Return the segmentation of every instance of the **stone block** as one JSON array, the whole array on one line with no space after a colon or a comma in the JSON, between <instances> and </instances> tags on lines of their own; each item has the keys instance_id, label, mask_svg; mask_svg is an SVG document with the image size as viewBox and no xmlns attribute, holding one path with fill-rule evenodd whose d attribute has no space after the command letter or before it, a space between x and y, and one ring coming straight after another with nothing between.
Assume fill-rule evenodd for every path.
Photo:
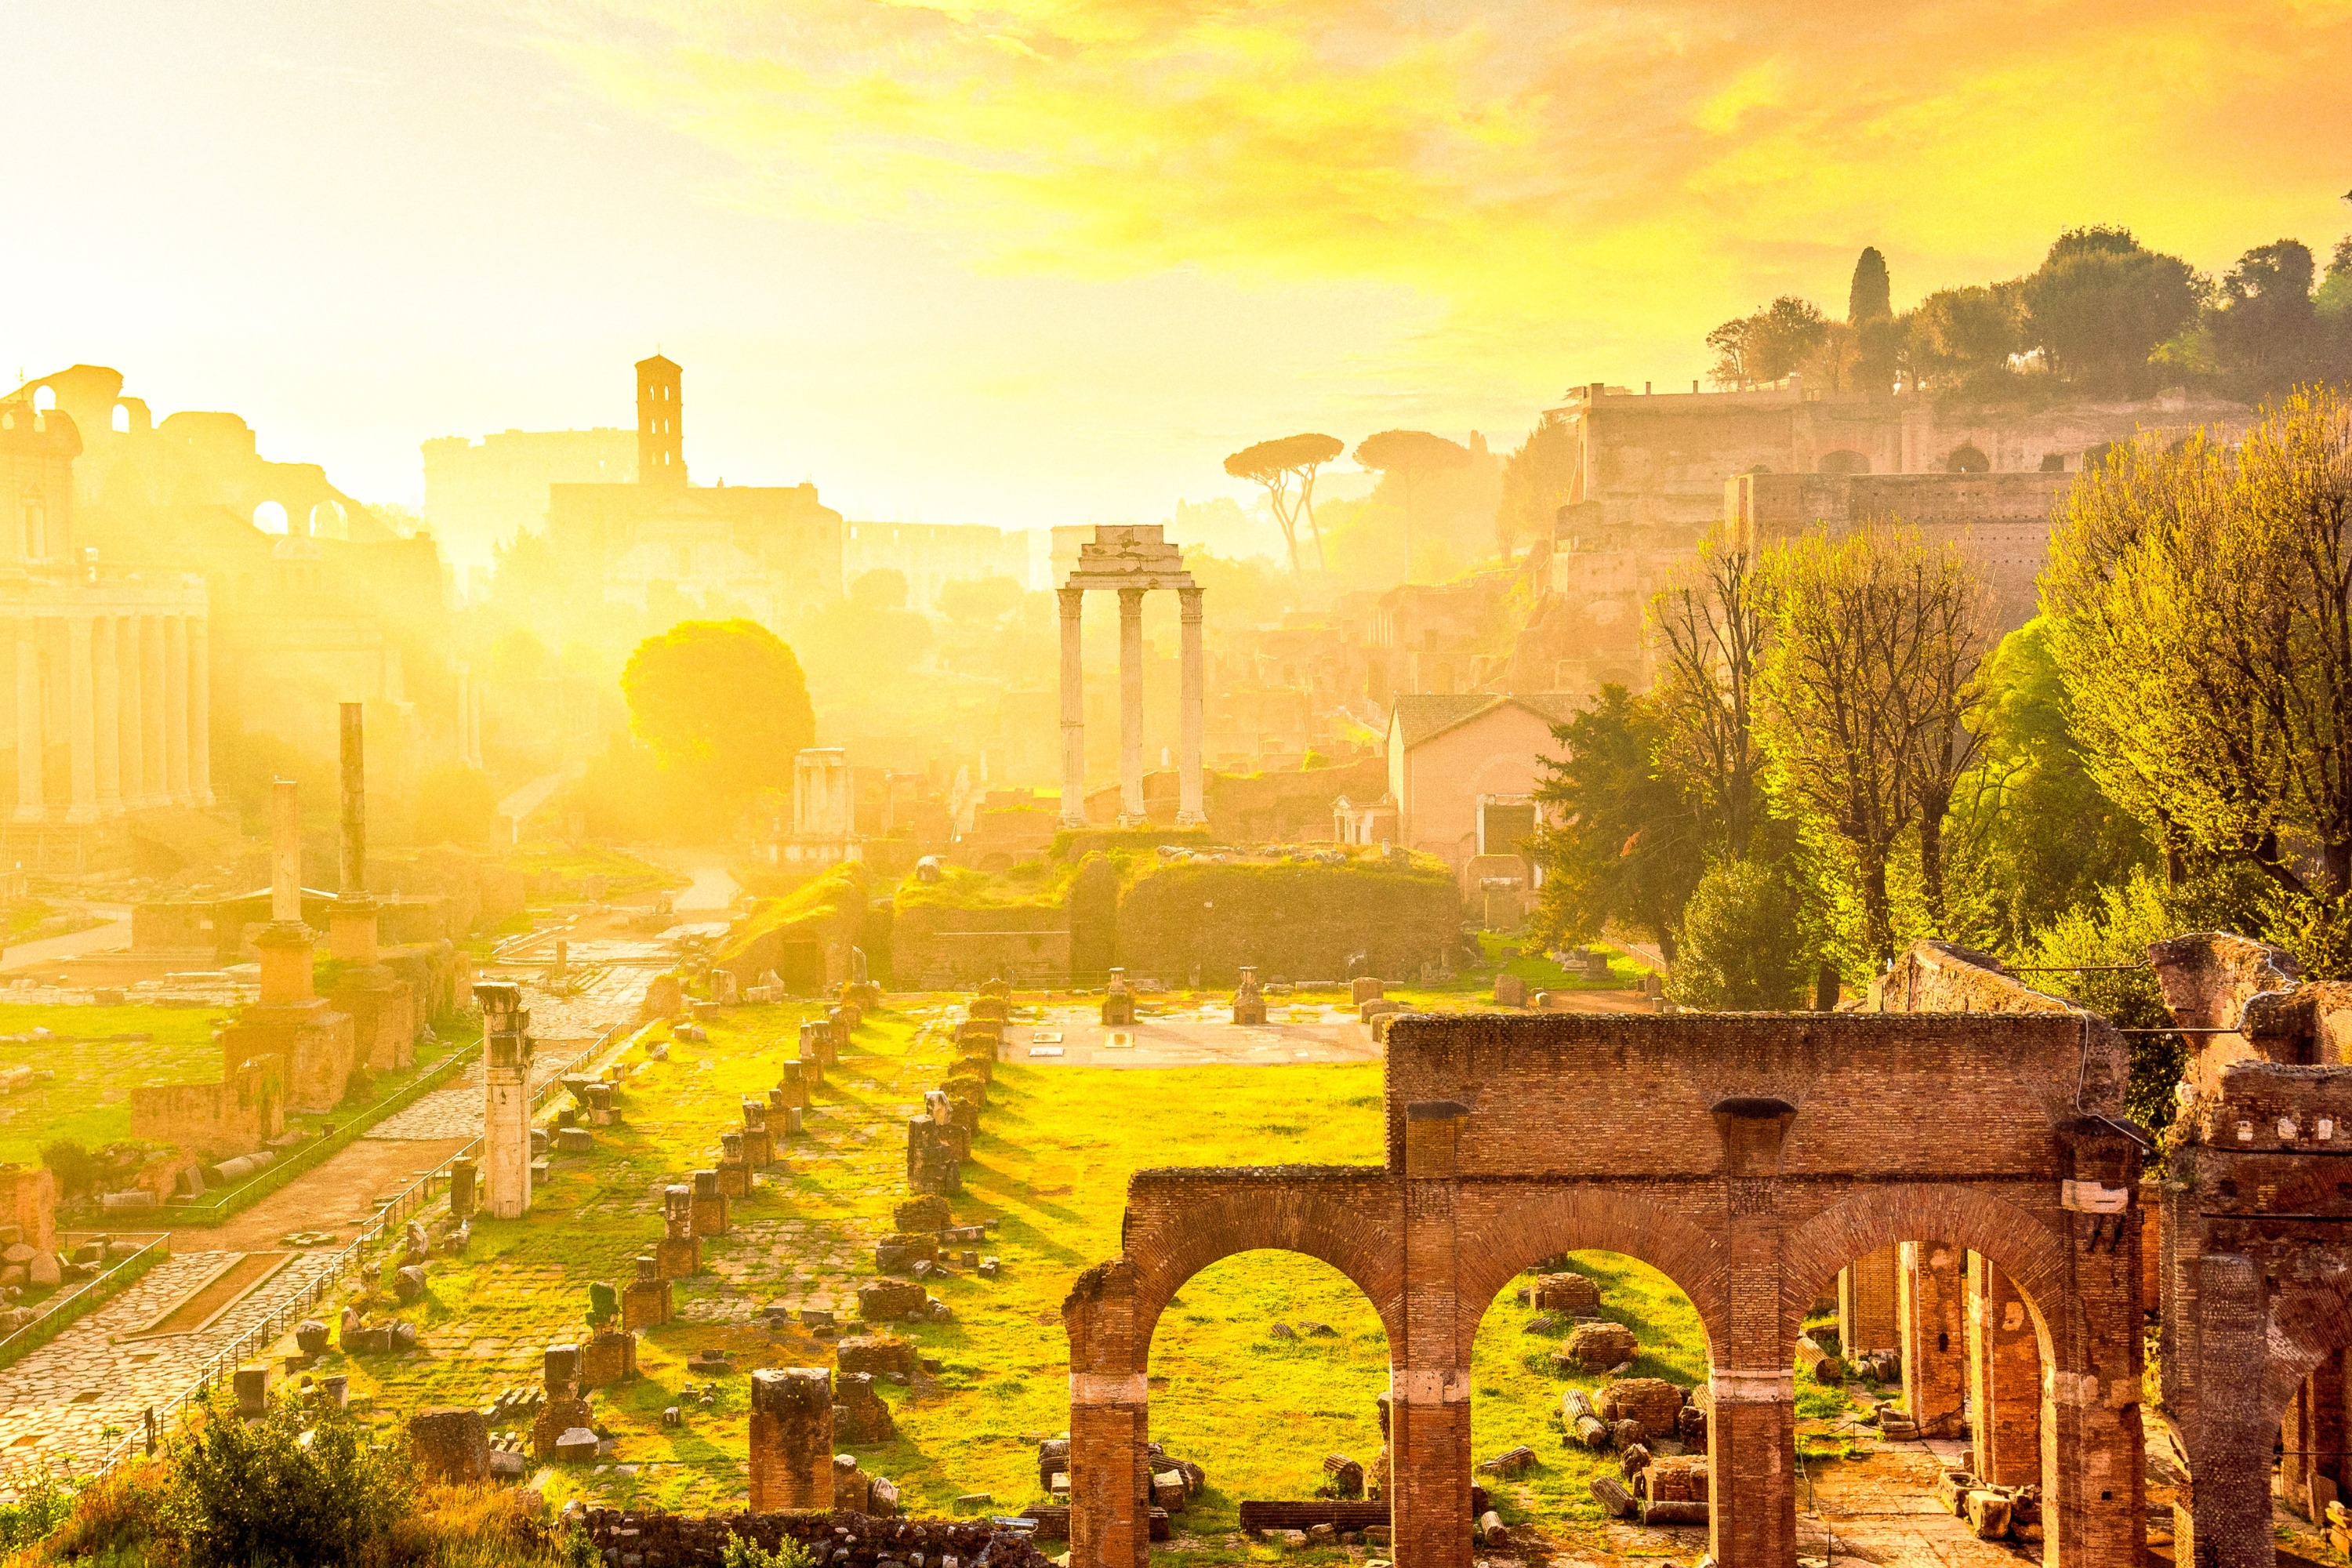
<instances>
[{"instance_id":1,"label":"stone block","mask_svg":"<svg viewBox=\"0 0 2352 1568\"><path fill-rule=\"evenodd\" d=\"M488 1422L480 1410L470 1407L436 1407L419 1411L409 1419L408 1429L412 1451L420 1472L427 1479L452 1485L476 1484L491 1479Z\"/></svg>"},{"instance_id":2,"label":"stone block","mask_svg":"<svg viewBox=\"0 0 2352 1568\"><path fill-rule=\"evenodd\" d=\"M824 1368L759 1369L751 1375L750 1507L754 1513L791 1509L821 1509L834 1506L834 1402L831 1373Z\"/></svg>"},{"instance_id":3,"label":"stone block","mask_svg":"<svg viewBox=\"0 0 2352 1568\"><path fill-rule=\"evenodd\" d=\"M1352 980L1350 987L1350 1005L1360 1006L1365 1003L1384 999L1384 981L1370 976L1360 976Z\"/></svg>"},{"instance_id":4,"label":"stone block","mask_svg":"<svg viewBox=\"0 0 2352 1568\"><path fill-rule=\"evenodd\" d=\"M580 1349L577 1377L579 1388L589 1389L603 1387L635 1378L636 1342L634 1332L607 1329L597 1331Z\"/></svg>"},{"instance_id":5,"label":"stone block","mask_svg":"<svg viewBox=\"0 0 2352 1568\"><path fill-rule=\"evenodd\" d=\"M1638 1342L1630 1329L1615 1322L1597 1321L1579 1325L1559 1354L1565 1361L1590 1373L1607 1371L1630 1361L1638 1353Z\"/></svg>"},{"instance_id":6,"label":"stone block","mask_svg":"<svg viewBox=\"0 0 2352 1568\"><path fill-rule=\"evenodd\" d=\"M895 1205L894 1223L899 1232L938 1232L950 1228L953 1223L950 1205L944 1196L925 1193Z\"/></svg>"},{"instance_id":7,"label":"stone block","mask_svg":"<svg viewBox=\"0 0 2352 1568\"><path fill-rule=\"evenodd\" d=\"M877 1391L877 1377L867 1372L844 1372L835 1380L835 1441L868 1446L889 1442L898 1435L889 1407Z\"/></svg>"},{"instance_id":8,"label":"stone block","mask_svg":"<svg viewBox=\"0 0 2352 1568\"><path fill-rule=\"evenodd\" d=\"M912 1380L919 1367L918 1348L911 1342L889 1333L849 1336L840 1341L836 1352L839 1367L843 1373L865 1373L878 1376L896 1376Z\"/></svg>"},{"instance_id":9,"label":"stone block","mask_svg":"<svg viewBox=\"0 0 2352 1568\"><path fill-rule=\"evenodd\" d=\"M1538 1311L1559 1312L1574 1317L1589 1317L1600 1311L1602 1298L1598 1284L1588 1277L1572 1272L1541 1275L1531 1291L1531 1303Z\"/></svg>"},{"instance_id":10,"label":"stone block","mask_svg":"<svg viewBox=\"0 0 2352 1568\"><path fill-rule=\"evenodd\" d=\"M597 1458L600 1443L595 1432L585 1426L575 1426L564 1430L555 1440L553 1457L561 1462L568 1464L591 1464Z\"/></svg>"},{"instance_id":11,"label":"stone block","mask_svg":"<svg viewBox=\"0 0 2352 1568\"><path fill-rule=\"evenodd\" d=\"M247 1420L258 1420L268 1414L268 1373L266 1369L240 1369L234 1373L233 1385L237 1415Z\"/></svg>"},{"instance_id":12,"label":"stone block","mask_svg":"<svg viewBox=\"0 0 2352 1568\"><path fill-rule=\"evenodd\" d=\"M1990 1489L1977 1489L1967 1493L1965 1515L1972 1533L1981 1540L1999 1540L2008 1535L2011 1520L2011 1500L2006 1494Z\"/></svg>"},{"instance_id":13,"label":"stone block","mask_svg":"<svg viewBox=\"0 0 2352 1568\"><path fill-rule=\"evenodd\" d=\"M593 1152L594 1141L593 1132L585 1127L573 1126L557 1129L555 1139L556 1152L567 1154L583 1154Z\"/></svg>"},{"instance_id":14,"label":"stone block","mask_svg":"<svg viewBox=\"0 0 2352 1568\"><path fill-rule=\"evenodd\" d=\"M1658 1378L1615 1379L1600 1390L1594 1401L1596 1415L1612 1423L1630 1419L1640 1423L1647 1435L1664 1436L1673 1434L1685 1402L1684 1391L1676 1384Z\"/></svg>"},{"instance_id":15,"label":"stone block","mask_svg":"<svg viewBox=\"0 0 2352 1568\"><path fill-rule=\"evenodd\" d=\"M1506 973L1496 974L1494 989L1494 1000L1498 1006L1526 1007L1528 998L1528 988L1526 981L1518 976Z\"/></svg>"},{"instance_id":16,"label":"stone block","mask_svg":"<svg viewBox=\"0 0 2352 1568\"><path fill-rule=\"evenodd\" d=\"M859 1316L864 1321L876 1322L919 1321L927 1317L929 1297L920 1283L878 1279L858 1289Z\"/></svg>"}]
</instances>

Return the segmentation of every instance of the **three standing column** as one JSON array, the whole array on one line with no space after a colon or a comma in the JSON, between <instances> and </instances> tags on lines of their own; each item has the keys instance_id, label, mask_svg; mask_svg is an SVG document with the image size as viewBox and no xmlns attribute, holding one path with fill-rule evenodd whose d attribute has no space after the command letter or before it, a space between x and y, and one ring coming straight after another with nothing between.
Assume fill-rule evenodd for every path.
<instances>
[{"instance_id":1,"label":"three standing column","mask_svg":"<svg viewBox=\"0 0 2352 1568\"><path fill-rule=\"evenodd\" d=\"M1061 730L1063 776L1059 825L1066 827L1085 826L1085 723L1081 633L1084 589L1066 587L1057 590L1061 639Z\"/></svg>"},{"instance_id":2,"label":"three standing column","mask_svg":"<svg viewBox=\"0 0 2352 1568\"><path fill-rule=\"evenodd\" d=\"M1120 711L1120 826L1149 826L1143 790L1143 737L1142 605L1144 588L1118 588L1119 604Z\"/></svg>"}]
</instances>

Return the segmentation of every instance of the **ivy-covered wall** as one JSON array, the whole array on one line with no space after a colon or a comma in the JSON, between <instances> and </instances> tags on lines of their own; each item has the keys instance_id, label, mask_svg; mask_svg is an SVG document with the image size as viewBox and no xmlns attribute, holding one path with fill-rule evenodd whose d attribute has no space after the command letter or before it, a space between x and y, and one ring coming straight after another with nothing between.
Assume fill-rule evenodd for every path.
<instances>
[{"instance_id":1,"label":"ivy-covered wall","mask_svg":"<svg viewBox=\"0 0 2352 1568\"><path fill-rule=\"evenodd\" d=\"M1217 863L1190 860L1147 868L1126 888L1118 909L1116 948L1118 962L1132 974L1183 984L1197 963L1203 984L1230 985L1243 964L1255 964L1261 979L1328 979L1347 975L1352 957L1362 953L1370 973L1388 977L1416 975L1424 963L1440 959L1460 942L1461 905L1452 877L1432 858L1365 856L1337 864L1316 860Z\"/></svg>"}]
</instances>

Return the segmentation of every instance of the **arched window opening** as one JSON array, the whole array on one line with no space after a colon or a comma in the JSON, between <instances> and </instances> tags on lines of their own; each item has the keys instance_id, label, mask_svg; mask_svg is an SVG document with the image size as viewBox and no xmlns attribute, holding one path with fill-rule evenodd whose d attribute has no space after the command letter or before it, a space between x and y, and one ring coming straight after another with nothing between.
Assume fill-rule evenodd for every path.
<instances>
[{"instance_id":1,"label":"arched window opening","mask_svg":"<svg viewBox=\"0 0 2352 1568\"><path fill-rule=\"evenodd\" d=\"M1866 454L1853 449L1840 449L1824 454L1819 460L1818 471L1826 475L1859 475L1871 473L1871 462Z\"/></svg>"},{"instance_id":2,"label":"arched window opening","mask_svg":"<svg viewBox=\"0 0 2352 1568\"><path fill-rule=\"evenodd\" d=\"M128 406L119 403L112 407L110 418L111 428L115 433L127 434L131 429L131 416Z\"/></svg>"},{"instance_id":3,"label":"arched window opening","mask_svg":"<svg viewBox=\"0 0 2352 1568\"><path fill-rule=\"evenodd\" d=\"M308 532L314 537L341 539L348 536L348 521L346 512L341 504L331 498L316 502L308 511L306 522Z\"/></svg>"},{"instance_id":4,"label":"arched window opening","mask_svg":"<svg viewBox=\"0 0 2352 1568\"><path fill-rule=\"evenodd\" d=\"M1383 1444L1383 1399L1390 1386L1390 1347L1378 1312L1358 1287L1335 1267L1303 1254L1260 1249L1225 1257L1190 1278L1158 1317L1148 1359L1154 1472L1165 1477L1198 1465L1201 1488L1170 1513L1172 1532L1214 1542L1239 1527L1238 1510L1244 1500L1297 1501L1350 1493L1358 1501L1381 1491L1378 1468Z\"/></svg>"},{"instance_id":5,"label":"arched window opening","mask_svg":"<svg viewBox=\"0 0 2352 1568\"><path fill-rule=\"evenodd\" d=\"M1990 460L1984 453L1973 445L1965 443L1950 451L1945 462L1946 471L1953 473L1979 473L1990 471Z\"/></svg>"},{"instance_id":6,"label":"arched window opening","mask_svg":"<svg viewBox=\"0 0 2352 1568\"><path fill-rule=\"evenodd\" d=\"M273 500L258 502L252 515L253 525L262 532L277 535L286 535L289 532L289 519L286 508L278 501Z\"/></svg>"},{"instance_id":7,"label":"arched window opening","mask_svg":"<svg viewBox=\"0 0 2352 1568\"><path fill-rule=\"evenodd\" d=\"M33 394L33 405L37 412L47 413L57 408L57 398L54 389L46 384L36 388Z\"/></svg>"}]
</instances>

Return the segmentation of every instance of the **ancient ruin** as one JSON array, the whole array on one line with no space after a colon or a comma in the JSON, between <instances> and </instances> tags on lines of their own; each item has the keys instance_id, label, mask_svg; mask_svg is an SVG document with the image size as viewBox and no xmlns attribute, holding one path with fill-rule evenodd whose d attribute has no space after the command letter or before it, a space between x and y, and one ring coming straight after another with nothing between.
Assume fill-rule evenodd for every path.
<instances>
[{"instance_id":1,"label":"ancient ruin","mask_svg":"<svg viewBox=\"0 0 2352 1568\"><path fill-rule=\"evenodd\" d=\"M1080 550L1076 565L1058 590L1061 645L1062 825L1085 826L1085 712L1081 630L1084 598L1089 589L1113 590L1119 601L1120 694L1119 823L1146 826L1143 745L1142 610L1144 595L1154 589L1173 588L1180 603L1181 685L1177 826L1194 826L1205 822L1202 742L1204 696L1202 634L1203 591L1182 567L1181 553L1157 525L1103 525Z\"/></svg>"}]
</instances>

